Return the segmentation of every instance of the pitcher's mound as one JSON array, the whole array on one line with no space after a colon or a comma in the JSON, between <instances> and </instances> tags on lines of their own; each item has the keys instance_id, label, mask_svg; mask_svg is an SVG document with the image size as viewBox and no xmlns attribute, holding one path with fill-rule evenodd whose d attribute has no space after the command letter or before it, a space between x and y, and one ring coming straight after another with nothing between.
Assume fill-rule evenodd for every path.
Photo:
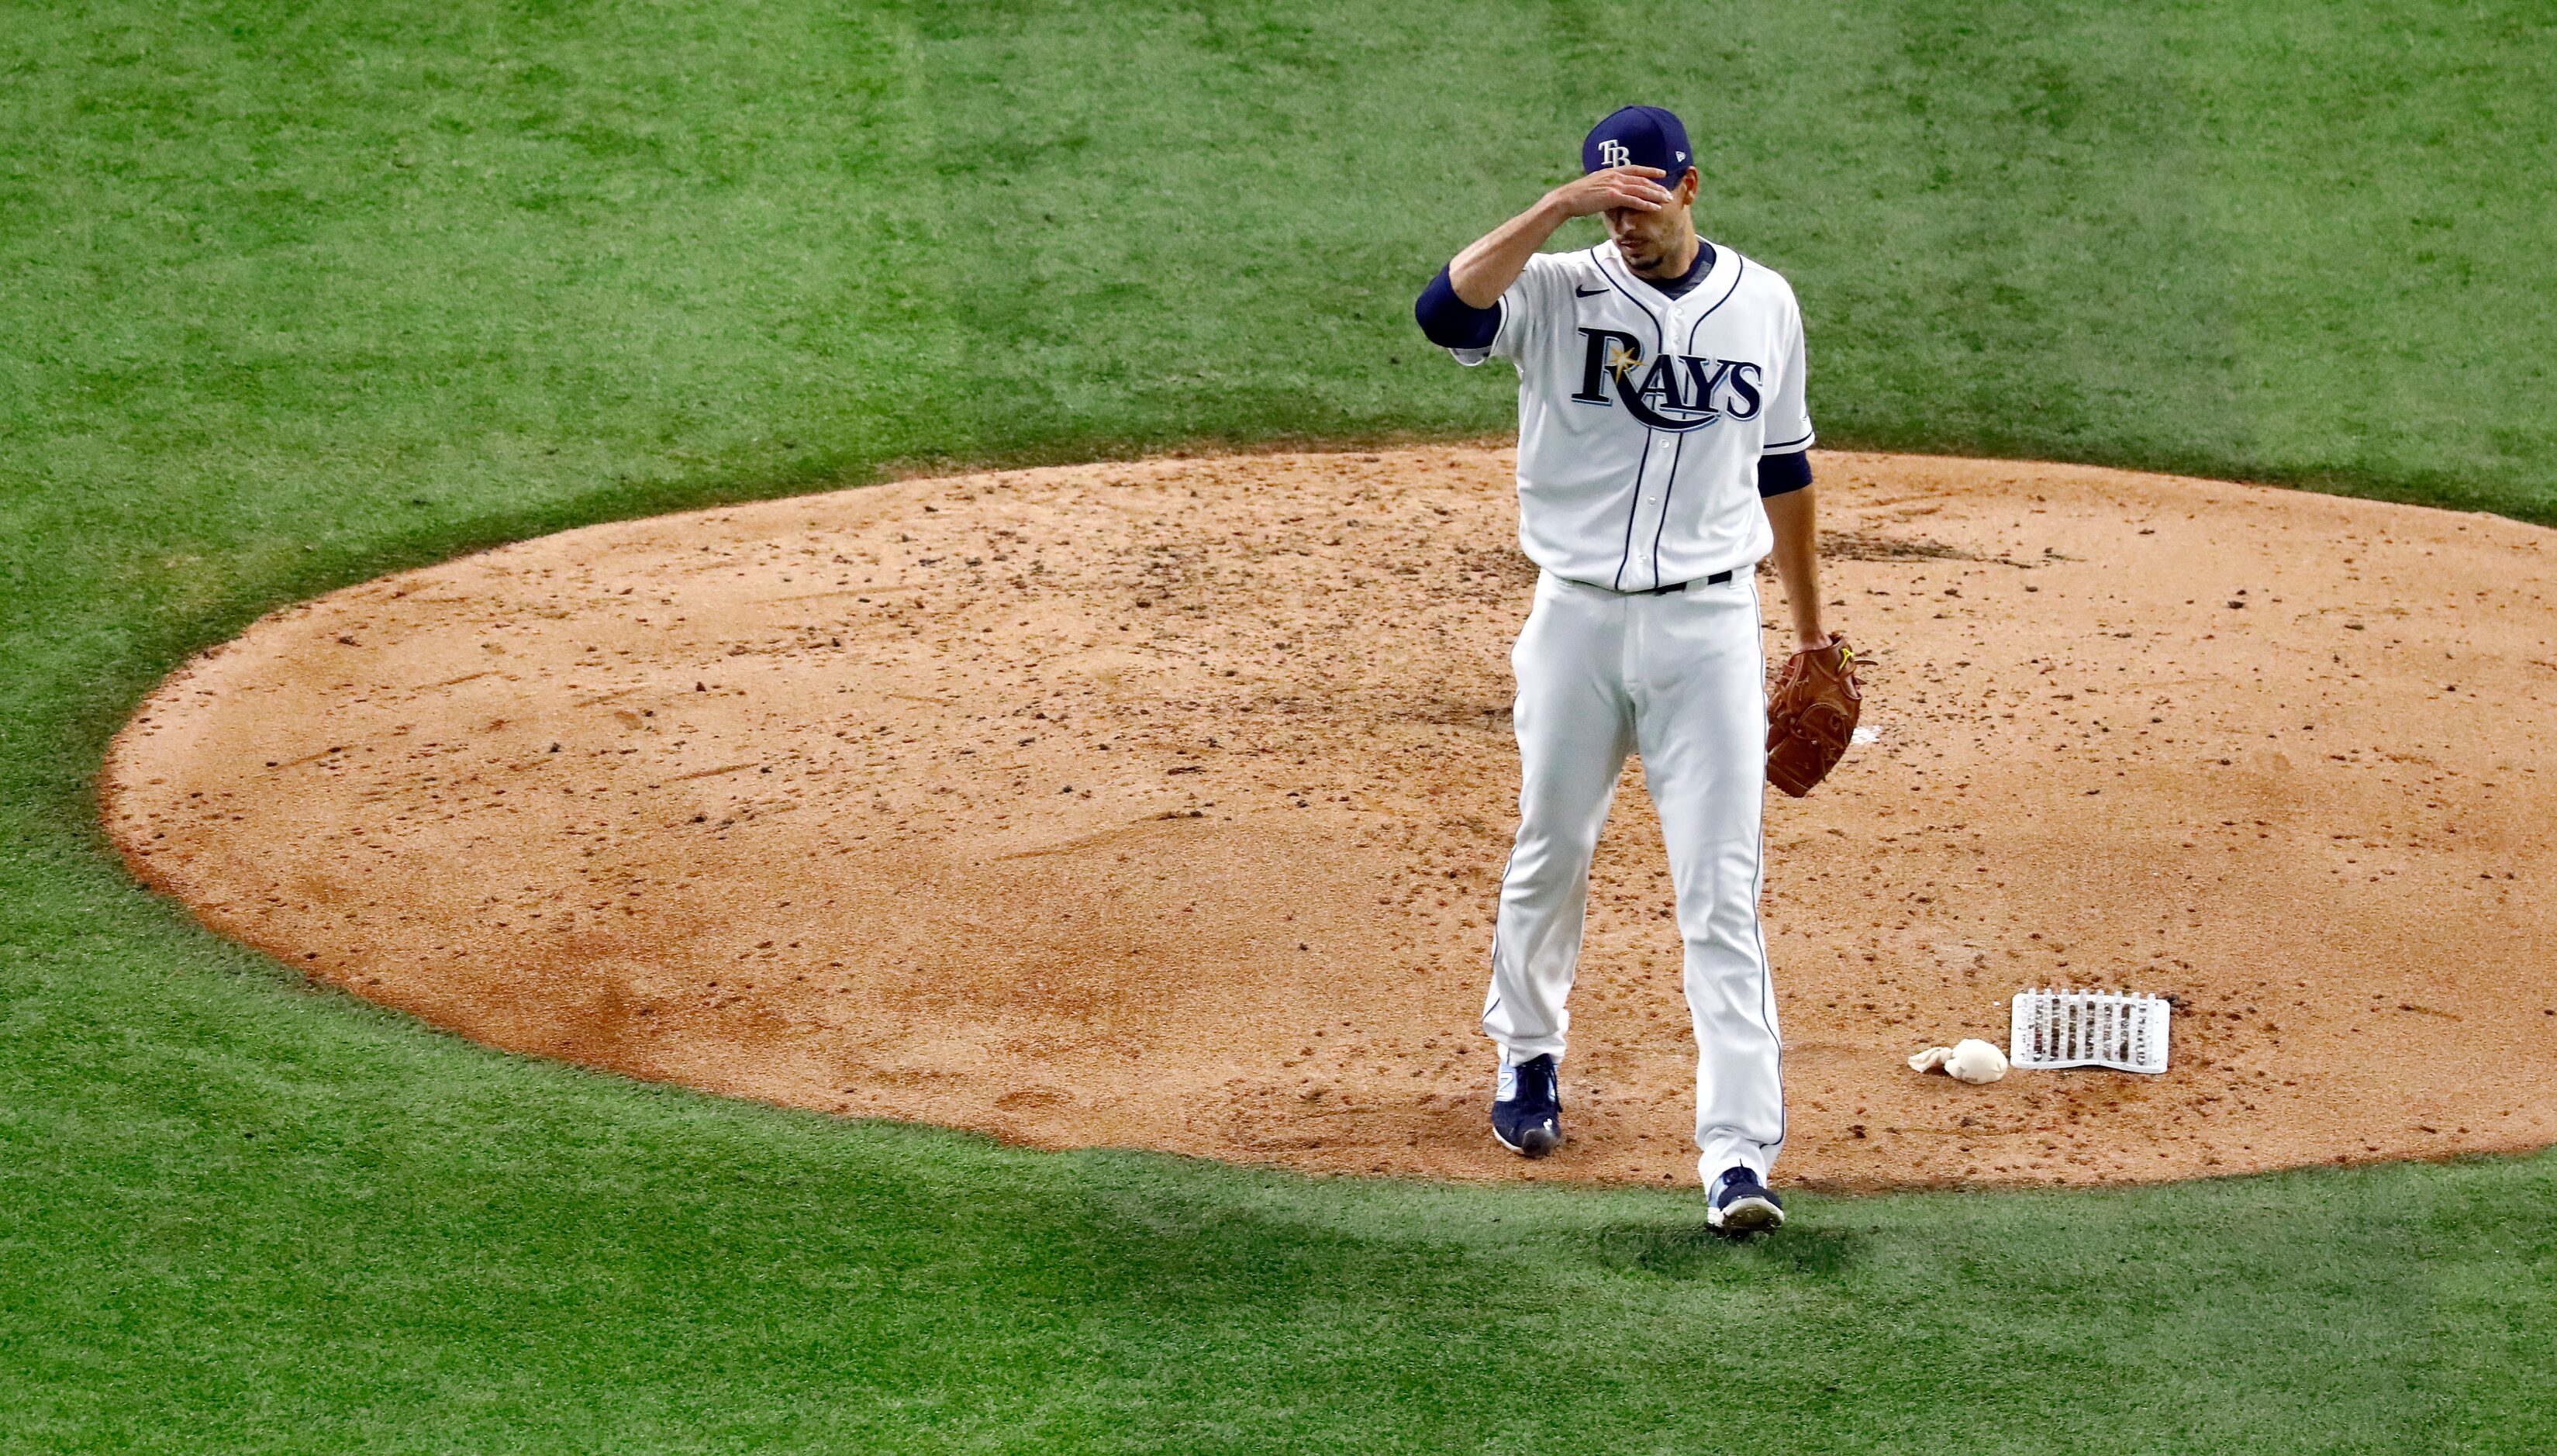
<instances>
[{"instance_id":1,"label":"pitcher's mound","mask_svg":"<svg viewBox=\"0 0 2557 1456\"><path fill-rule=\"evenodd\" d=\"M1567 1148L1533 1168L1497 1149L1485 1125L1492 1057L1474 1027L1515 786L1506 650L1530 599L1505 451L1437 448L1365 455L1176 460L933 479L575 531L354 588L275 615L172 677L118 740L105 770L105 822L138 872L219 928L327 981L496 1045L811 1109L941 1122L1042 1145L1135 1144L1318 1170L1687 1182L1693 1066L1658 826L1633 775L1602 851L1565 1077ZM1831 617L1870 655L1868 723L1879 730L1811 800L1771 802L1767 916L1789 1053L1788 1180L1828 1185L2102 1182L2557 1141L2557 941L2544 879L2557 769L2556 536L2498 519L2083 467L1835 455L1820 459ZM1909 1052L1974 1034L2002 1042L2009 994L2039 985L2127 986L2177 998L2170 1073L2018 1073L1985 1090L1908 1072Z\"/></svg>"}]
</instances>

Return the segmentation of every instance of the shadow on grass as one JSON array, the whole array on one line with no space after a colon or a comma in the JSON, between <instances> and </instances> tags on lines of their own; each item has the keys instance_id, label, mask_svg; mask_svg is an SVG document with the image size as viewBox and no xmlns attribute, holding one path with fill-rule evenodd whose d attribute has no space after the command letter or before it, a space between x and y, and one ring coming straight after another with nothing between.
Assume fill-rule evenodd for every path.
<instances>
[{"instance_id":1,"label":"shadow on grass","mask_svg":"<svg viewBox=\"0 0 2557 1456\"><path fill-rule=\"evenodd\" d=\"M1674 1224L1624 1223L1602 1226L1582 1236L1594 1261L1612 1270L1680 1282L1725 1282L1763 1286L1769 1282L1838 1283L1863 1264L1864 1239L1857 1231L1831 1228L1790 1229L1776 1234L1734 1238L1709 1228L1700 1214L1692 1221Z\"/></svg>"}]
</instances>

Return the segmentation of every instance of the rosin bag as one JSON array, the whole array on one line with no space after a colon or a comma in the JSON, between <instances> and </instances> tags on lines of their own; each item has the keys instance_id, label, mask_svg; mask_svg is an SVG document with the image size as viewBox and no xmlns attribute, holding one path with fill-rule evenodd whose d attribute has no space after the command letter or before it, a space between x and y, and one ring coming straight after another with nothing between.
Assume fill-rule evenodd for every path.
<instances>
[{"instance_id":1,"label":"rosin bag","mask_svg":"<svg viewBox=\"0 0 2557 1456\"><path fill-rule=\"evenodd\" d=\"M1911 1070L1923 1073L1940 1068L1956 1080L1973 1084L1993 1083L2003 1077L2009 1068L2007 1059L1994 1044L1975 1038L1961 1040L1951 1047L1932 1047L1909 1058Z\"/></svg>"}]
</instances>

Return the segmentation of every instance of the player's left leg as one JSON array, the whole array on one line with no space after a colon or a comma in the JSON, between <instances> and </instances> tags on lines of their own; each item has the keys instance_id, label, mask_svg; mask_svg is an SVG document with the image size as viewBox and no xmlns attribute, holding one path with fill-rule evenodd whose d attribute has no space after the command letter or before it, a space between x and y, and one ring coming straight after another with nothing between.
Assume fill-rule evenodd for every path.
<instances>
[{"instance_id":1,"label":"player's left leg","mask_svg":"<svg viewBox=\"0 0 2557 1456\"><path fill-rule=\"evenodd\" d=\"M1785 1129L1780 1042L1771 975L1759 918L1763 845L1765 673L1755 582L1744 575L1740 581L1643 600L1637 611L1636 734L1647 786L1663 821L1684 950L1685 989L1698 1049L1697 1138L1701 1174L1709 1186L1721 1172L1740 1166L1764 1180L1781 1149Z\"/></svg>"}]
</instances>

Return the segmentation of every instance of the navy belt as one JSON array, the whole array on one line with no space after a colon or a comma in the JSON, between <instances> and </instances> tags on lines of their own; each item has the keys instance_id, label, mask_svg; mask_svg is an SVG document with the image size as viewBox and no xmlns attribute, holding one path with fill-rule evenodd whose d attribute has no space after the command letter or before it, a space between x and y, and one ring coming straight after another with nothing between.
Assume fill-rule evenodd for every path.
<instances>
[{"instance_id":1,"label":"navy belt","mask_svg":"<svg viewBox=\"0 0 2557 1456\"><path fill-rule=\"evenodd\" d=\"M1734 572L1729 569L1705 577L1696 582L1686 582L1656 588L1644 593L1625 595L1668 595L1685 592L1690 585L1716 586L1726 584L1733 580Z\"/></svg>"}]
</instances>

